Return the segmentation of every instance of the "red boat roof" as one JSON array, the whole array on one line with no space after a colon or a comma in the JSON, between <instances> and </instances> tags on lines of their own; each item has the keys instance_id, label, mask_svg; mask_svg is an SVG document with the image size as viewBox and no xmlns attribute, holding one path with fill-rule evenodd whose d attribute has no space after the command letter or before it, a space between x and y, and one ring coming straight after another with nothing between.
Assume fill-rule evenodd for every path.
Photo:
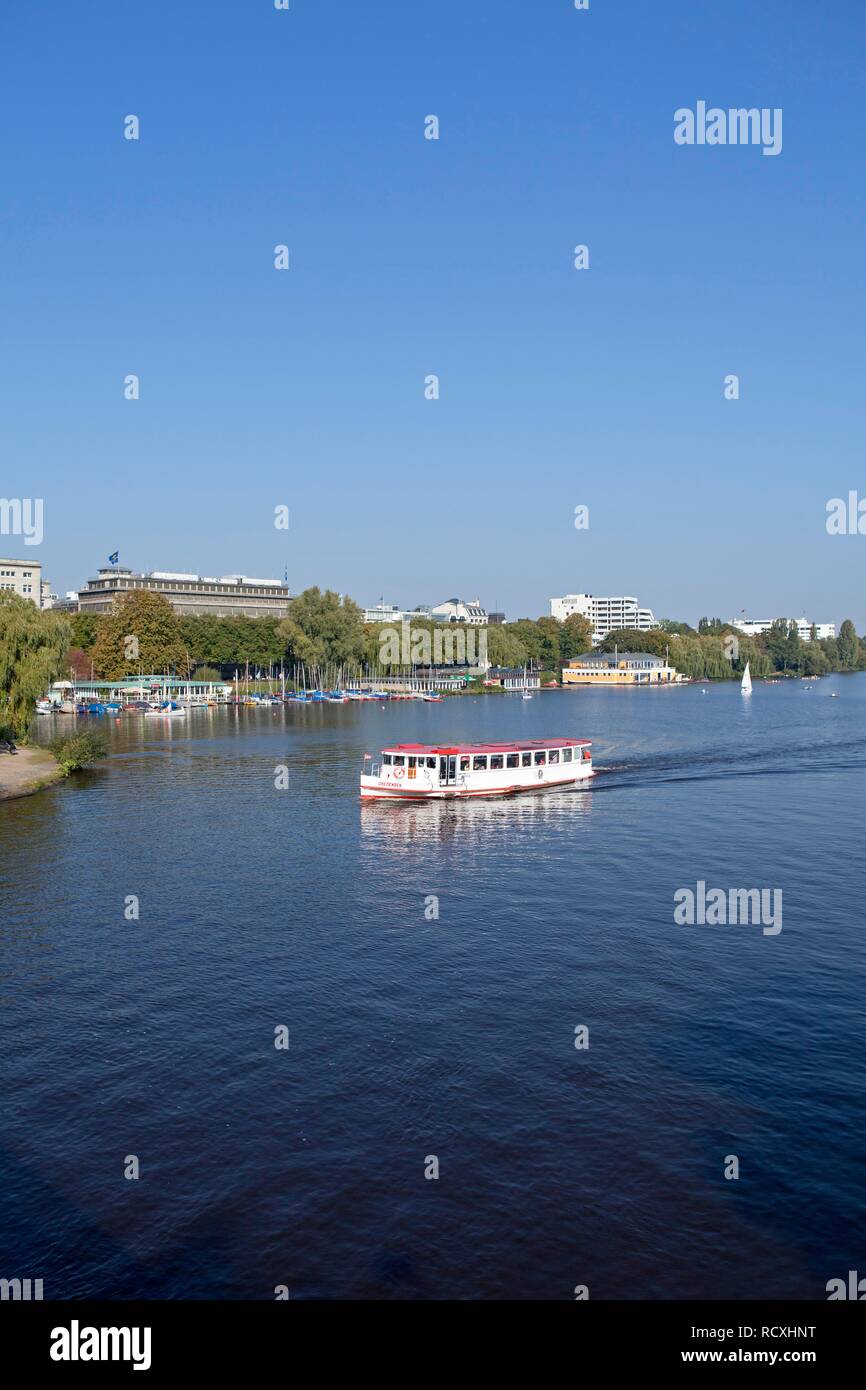
<instances>
[{"instance_id":1,"label":"red boat roof","mask_svg":"<svg viewBox=\"0 0 866 1390\"><path fill-rule=\"evenodd\" d=\"M483 754L567 747L588 746L592 740L567 738L554 738L552 739L539 739L517 740L506 743L491 743L448 745L426 745L417 743L386 746L381 752L411 754Z\"/></svg>"}]
</instances>

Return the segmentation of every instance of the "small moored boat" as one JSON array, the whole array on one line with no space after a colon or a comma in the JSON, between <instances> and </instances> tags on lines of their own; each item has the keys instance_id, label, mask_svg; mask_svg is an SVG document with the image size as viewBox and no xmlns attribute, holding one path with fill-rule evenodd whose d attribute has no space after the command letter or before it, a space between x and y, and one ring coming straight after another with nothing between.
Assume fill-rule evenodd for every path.
<instances>
[{"instance_id":1,"label":"small moored boat","mask_svg":"<svg viewBox=\"0 0 866 1390\"><path fill-rule=\"evenodd\" d=\"M360 799L416 800L504 795L568 786L593 775L590 741L566 738L525 740L508 743L441 745L402 744L383 749L377 760L372 754L365 755L360 782Z\"/></svg>"}]
</instances>

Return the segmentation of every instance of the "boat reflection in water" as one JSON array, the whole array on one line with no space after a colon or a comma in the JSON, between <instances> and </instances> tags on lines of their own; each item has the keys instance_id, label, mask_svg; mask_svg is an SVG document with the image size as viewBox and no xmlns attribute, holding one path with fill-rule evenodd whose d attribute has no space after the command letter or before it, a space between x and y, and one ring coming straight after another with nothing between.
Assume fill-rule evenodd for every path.
<instances>
[{"instance_id":1,"label":"boat reflection in water","mask_svg":"<svg viewBox=\"0 0 866 1390\"><path fill-rule=\"evenodd\" d=\"M588 819L591 813L593 792L582 788L575 790L547 790L541 795L452 801L436 800L400 803L376 800L360 802L360 828L364 848L400 852L420 845L460 840L463 844L511 838L540 827L571 832Z\"/></svg>"}]
</instances>

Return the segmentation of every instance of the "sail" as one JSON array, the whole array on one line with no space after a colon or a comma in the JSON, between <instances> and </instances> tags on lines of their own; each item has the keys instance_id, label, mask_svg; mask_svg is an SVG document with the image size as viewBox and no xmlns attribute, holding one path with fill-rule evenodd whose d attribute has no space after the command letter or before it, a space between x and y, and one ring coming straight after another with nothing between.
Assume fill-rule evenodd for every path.
<instances>
[{"instance_id":1,"label":"sail","mask_svg":"<svg viewBox=\"0 0 866 1390\"><path fill-rule=\"evenodd\" d=\"M752 690L752 685L749 662L747 661L743 674L741 684L741 690L743 694L751 694Z\"/></svg>"}]
</instances>

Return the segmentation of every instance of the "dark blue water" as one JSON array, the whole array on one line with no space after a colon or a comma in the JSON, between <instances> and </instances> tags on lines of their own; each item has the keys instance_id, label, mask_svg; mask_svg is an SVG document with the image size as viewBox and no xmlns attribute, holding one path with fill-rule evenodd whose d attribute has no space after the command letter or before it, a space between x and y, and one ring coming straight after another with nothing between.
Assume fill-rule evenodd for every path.
<instances>
[{"instance_id":1,"label":"dark blue water","mask_svg":"<svg viewBox=\"0 0 866 1390\"><path fill-rule=\"evenodd\" d=\"M569 1298L580 1283L595 1297L824 1297L824 1284L866 1260L863 847L866 788L866 675L756 688L750 703L734 687L545 693L532 701L491 697L411 704L200 712L171 725L132 718L106 725L117 754L90 776L0 808L0 979L3 1128L0 1167L0 1276L44 1278L46 1297L270 1298L281 1283L297 1298ZM360 755L394 741L510 738L520 733L592 737L597 776L588 789L503 801L361 808L356 798ZM783 931L768 937L758 925L676 926L673 893L702 879L711 886L782 888ZM124 920L125 898L140 897L140 921ZM574 1049L576 1026L589 1025L589 1050ZM724 1179L726 1155L739 1157L740 1179ZM289 791L273 788L278 765L290 768ZM140 1179L123 1178L126 1156L138 1156ZM274 1049L277 1026L290 1028L289 1051ZM439 896L439 920L424 918L428 895ZM428 1155L439 1159L439 1180L424 1178Z\"/></svg>"}]
</instances>

